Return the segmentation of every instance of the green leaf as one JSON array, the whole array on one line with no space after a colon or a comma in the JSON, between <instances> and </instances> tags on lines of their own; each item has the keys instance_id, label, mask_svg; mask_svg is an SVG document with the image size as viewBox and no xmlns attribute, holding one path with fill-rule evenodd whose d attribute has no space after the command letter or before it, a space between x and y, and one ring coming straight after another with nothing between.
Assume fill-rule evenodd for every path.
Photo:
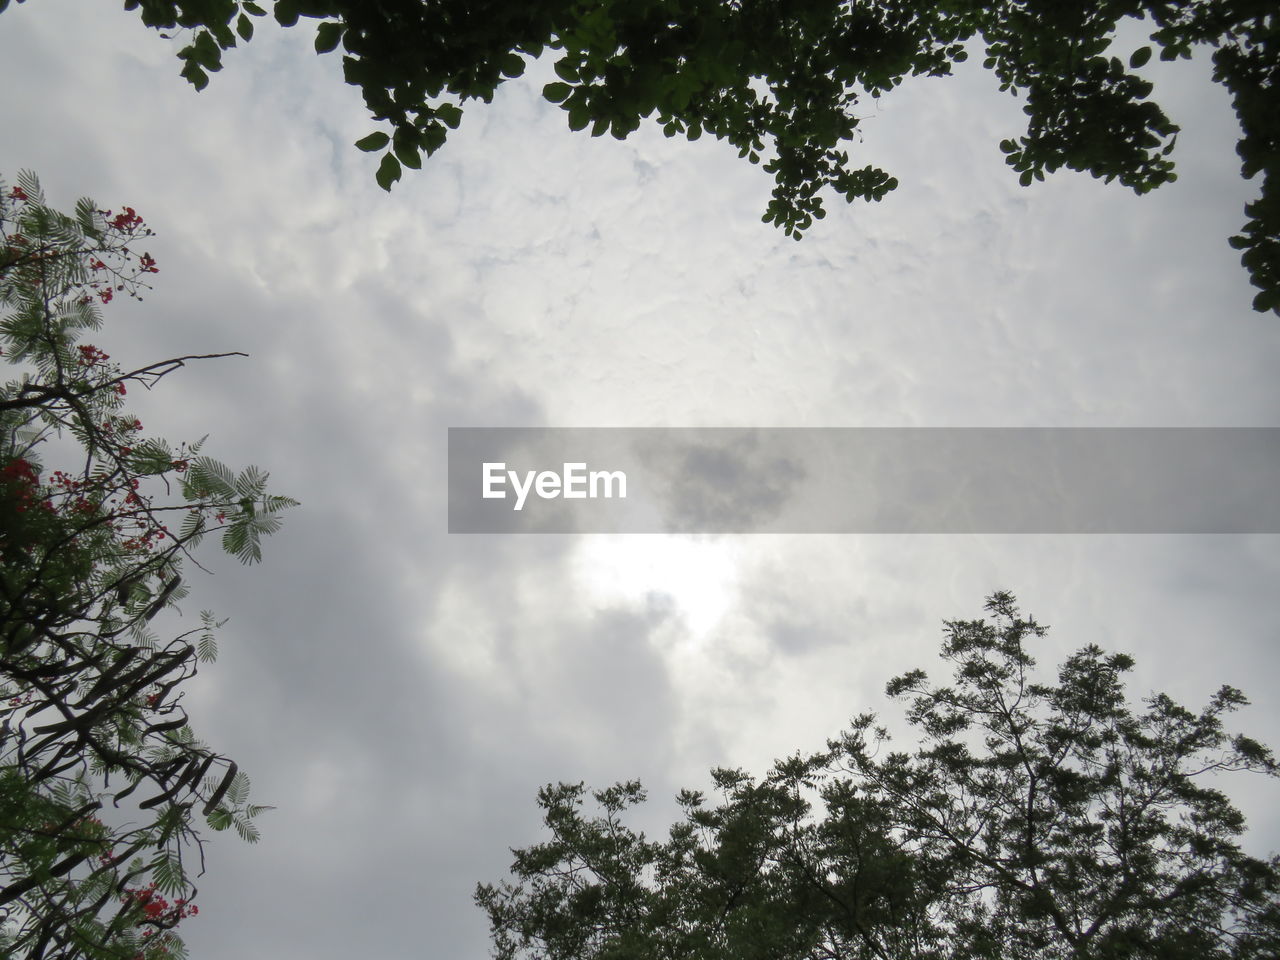
<instances>
[{"instance_id":1,"label":"green leaf","mask_svg":"<svg viewBox=\"0 0 1280 960\"><path fill-rule=\"evenodd\" d=\"M184 491L189 499L196 499L203 495L217 499L229 499L235 495L235 479L232 471L223 464L208 457L201 456L192 461L184 481L184 486L188 488L189 492Z\"/></svg>"},{"instance_id":2,"label":"green leaf","mask_svg":"<svg viewBox=\"0 0 1280 960\"><path fill-rule=\"evenodd\" d=\"M217 656L217 646L215 638L210 634L207 633L201 636L197 644L197 657L200 663L209 663L215 661Z\"/></svg>"},{"instance_id":3,"label":"green leaf","mask_svg":"<svg viewBox=\"0 0 1280 960\"><path fill-rule=\"evenodd\" d=\"M235 46L235 37L229 24L214 21L209 23L209 28L216 40L219 46L223 48L230 48Z\"/></svg>"},{"instance_id":4,"label":"green leaf","mask_svg":"<svg viewBox=\"0 0 1280 960\"><path fill-rule=\"evenodd\" d=\"M300 13L298 7L298 0L276 0L274 8L274 14L277 21L282 27L292 27L297 23Z\"/></svg>"},{"instance_id":5,"label":"green leaf","mask_svg":"<svg viewBox=\"0 0 1280 960\"><path fill-rule=\"evenodd\" d=\"M429 125L422 131L422 137L427 155L431 156L447 139L447 131L444 126L437 122Z\"/></svg>"},{"instance_id":6,"label":"green leaf","mask_svg":"<svg viewBox=\"0 0 1280 960\"><path fill-rule=\"evenodd\" d=\"M501 73L505 76L511 78L519 77L524 73L525 67L525 62L518 54L510 53L503 60L501 66Z\"/></svg>"},{"instance_id":7,"label":"green leaf","mask_svg":"<svg viewBox=\"0 0 1280 960\"><path fill-rule=\"evenodd\" d=\"M384 132L379 131L371 134L355 142L355 146L362 151L369 152L380 150L386 146L390 141L390 137Z\"/></svg>"},{"instance_id":8,"label":"green leaf","mask_svg":"<svg viewBox=\"0 0 1280 960\"><path fill-rule=\"evenodd\" d=\"M420 148L415 144L403 143L392 147L395 155L404 166L415 170L421 168L421 163Z\"/></svg>"},{"instance_id":9,"label":"green leaf","mask_svg":"<svg viewBox=\"0 0 1280 960\"><path fill-rule=\"evenodd\" d=\"M223 549L228 553L238 558L243 563L249 564L261 561L261 549L256 531L247 518L241 517L235 520L224 533L222 541Z\"/></svg>"},{"instance_id":10,"label":"green leaf","mask_svg":"<svg viewBox=\"0 0 1280 960\"><path fill-rule=\"evenodd\" d=\"M545 99L552 103L560 103L568 98L572 90L569 84L561 82L553 82L545 85L542 92Z\"/></svg>"},{"instance_id":11,"label":"green leaf","mask_svg":"<svg viewBox=\"0 0 1280 960\"><path fill-rule=\"evenodd\" d=\"M237 20L236 26L237 32L243 41L248 41L252 39L254 27L251 20L245 15L241 13Z\"/></svg>"},{"instance_id":12,"label":"green leaf","mask_svg":"<svg viewBox=\"0 0 1280 960\"><path fill-rule=\"evenodd\" d=\"M1270 310L1280 312L1280 290L1272 290L1258 293L1252 300L1252 308L1258 312L1266 312Z\"/></svg>"},{"instance_id":13,"label":"green leaf","mask_svg":"<svg viewBox=\"0 0 1280 960\"><path fill-rule=\"evenodd\" d=\"M257 498L262 495L269 477L258 467L251 465L243 470L235 482L236 493L241 497L248 498Z\"/></svg>"},{"instance_id":14,"label":"green leaf","mask_svg":"<svg viewBox=\"0 0 1280 960\"><path fill-rule=\"evenodd\" d=\"M314 46L318 54L330 52L338 46L345 28L341 23L332 21L325 21L318 26Z\"/></svg>"},{"instance_id":15,"label":"green leaf","mask_svg":"<svg viewBox=\"0 0 1280 960\"><path fill-rule=\"evenodd\" d=\"M386 153L375 175L376 182L386 191L390 192L392 184L401 178L401 164L392 153Z\"/></svg>"},{"instance_id":16,"label":"green leaf","mask_svg":"<svg viewBox=\"0 0 1280 960\"><path fill-rule=\"evenodd\" d=\"M193 60L188 60L182 69L180 75L193 85L197 91L203 90L208 85L209 79L205 71Z\"/></svg>"},{"instance_id":17,"label":"green leaf","mask_svg":"<svg viewBox=\"0 0 1280 960\"><path fill-rule=\"evenodd\" d=\"M210 72L217 72L221 67L221 52L211 33L206 30L198 33L194 43L187 48L191 56Z\"/></svg>"},{"instance_id":18,"label":"green leaf","mask_svg":"<svg viewBox=\"0 0 1280 960\"><path fill-rule=\"evenodd\" d=\"M1150 59L1152 55L1152 50L1150 46L1145 46L1134 51L1129 60L1129 66L1134 69L1140 68L1146 64Z\"/></svg>"},{"instance_id":19,"label":"green leaf","mask_svg":"<svg viewBox=\"0 0 1280 960\"><path fill-rule=\"evenodd\" d=\"M454 104L448 103L444 103L435 107L434 111L438 119L442 121L451 129L457 129L461 121L463 114L461 108Z\"/></svg>"},{"instance_id":20,"label":"green leaf","mask_svg":"<svg viewBox=\"0 0 1280 960\"><path fill-rule=\"evenodd\" d=\"M244 771L238 771L232 780L226 794L228 800L235 806L242 806L247 800L251 786L250 779Z\"/></svg>"},{"instance_id":21,"label":"green leaf","mask_svg":"<svg viewBox=\"0 0 1280 960\"><path fill-rule=\"evenodd\" d=\"M299 501L289 497L277 495L268 495L262 499L260 510L264 514L268 514L278 512L281 510L294 507L299 506Z\"/></svg>"},{"instance_id":22,"label":"green leaf","mask_svg":"<svg viewBox=\"0 0 1280 960\"><path fill-rule=\"evenodd\" d=\"M171 854L165 853L152 862L151 868L153 877L160 892L168 896L175 896L184 892L186 888L186 877L179 859Z\"/></svg>"},{"instance_id":23,"label":"green leaf","mask_svg":"<svg viewBox=\"0 0 1280 960\"><path fill-rule=\"evenodd\" d=\"M581 79L577 68L567 57L557 62L554 66L555 73L564 80L573 83L577 83Z\"/></svg>"}]
</instances>

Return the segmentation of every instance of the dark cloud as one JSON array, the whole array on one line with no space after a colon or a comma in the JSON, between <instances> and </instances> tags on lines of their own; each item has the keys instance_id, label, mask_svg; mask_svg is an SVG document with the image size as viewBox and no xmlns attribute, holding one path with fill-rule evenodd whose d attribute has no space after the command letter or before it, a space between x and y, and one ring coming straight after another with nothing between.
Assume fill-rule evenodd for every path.
<instances>
[{"instance_id":1,"label":"dark cloud","mask_svg":"<svg viewBox=\"0 0 1280 960\"><path fill-rule=\"evenodd\" d=\"M646 457L666 479L663 497L671 532L699 532L748 531L765 529L780 515L808 474L803 464L778 452L778 440L762 443L759 435L752 431L717 432L705 431L702 440L682 441L678 435L664 443L653 443Z\"/></svg>"},{"instance_id":2,"label":"dark cloud","mask_svg":"<svg viewBox=\"0 0 1280 960\"><path fill-rule=\"evenodd\" d=\"M135 404L148 429L175 439L209 434L212 455L269 469L275 488L302 500L255 569L214 559L212 577L194 576L184 625L204 606L228 618L220 656L189 694L197 731L252 773L257 800L274 805L257 848L217 835L188 938L195 958L479 957L487 953L483 917L469 905L474 882L502 878L511 848L539 839L535 790L549 781L644 779L653 797L643 821L656 829L675 814L670 796L718 763L760 771L773 757L820 746L858 711L885 710L884 680L913 665L933 668L942 618L979 615L982 595L1006 586L1053 628L1043 662L1094 640L1138 657L1133 690L1167 689L1193 704L1227 681L1256 698L1241 723L1274 740L1280 701L1258 678L1274 674L1277 537L739 537L730 552L658 550L644 537L599 549L592 563L625 566L626 581L607 590L578 569L588 542L576 536L449 536L445 523L449 426L1266 426L1274 422L1280 325L1249 313L1244 275L1224 242L1240 185L1226 105L1203 79L1174 88L1187 163L1179 183L1141 200L1074 176L1019 192L994 145L1021 122L1017 100L996 96L980 70L944 83L920 78L870 110L863 150L900 177L902 189L878 206L839 207L800 245L759 224L769 179L714 143L674 144L648 129L622 145L570 135L536 88L511 85L390 197L373 186L371 159L344 145L369 131L361 105L299 31L266 30L197 96L178 77L172 49L121 10L42 0L0 14L0 83L6 91L0 173L33 166L62 207L86 192L107 205L131 202L156 226L157 288L142 304L114 304L101 337L123 359L245 349L251 357L191 365ZM689 523L767 519L801 485L807 463L744 445L688 449L669 461ZM1262 846L1280 848L1273 781L1238 787ZM747 478L735 497L717 499L722 483ZM741 575L704 579L714 561ZM628 546L660 569L626 564Z\"/></svg>"}]
</instances>

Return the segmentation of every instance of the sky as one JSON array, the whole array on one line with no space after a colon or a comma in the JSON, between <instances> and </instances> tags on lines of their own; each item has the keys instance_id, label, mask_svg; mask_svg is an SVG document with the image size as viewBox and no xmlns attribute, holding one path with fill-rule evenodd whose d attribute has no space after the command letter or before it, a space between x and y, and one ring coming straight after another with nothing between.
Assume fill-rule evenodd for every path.
<instances>
[{"instance_id":1,"label":"sky","mask_svg":"<svg viewBox=\"0 0 1280 960\"><path fill-rule=\"evenodd\" d=\"M760 221L772 181L720 143L669 141L648 125L623 142L570 133L562 113L539 97L549 63L502 87L491 106L473 105L443 150L386 194L372 181L377 159L350 146L375 128L335 58L314 55L309 26L280 31L267 21L200 94L178 77L177 47L113 4L38 0L0 14L0 175L35 169L56 208L88 194L105 207L134 206L155 230L156 288L142 303L112 303L98 343L126 367L181 354L242 350L251 355L187 368L130 407L157 436L208 440L212 456L270 470L274 488L301 501L252 569L213 556L175 627L207 607L226 618L218 663L203 669L188 698L197 733L252 774L255 802L274 805L256 847L219 834L208 848L198 916L181 929L198 960L487 957L486 919L470 902L475 883L505 877L512 849L541 839L535 792L549 782L642 780L651 794L636 823L657 833L677 815L676 791L707 786L716 765L763 774L774 759L821 746L867 709L897 722L884 682L917 665L935 671L943 619L980 617L984 596L1006 588L1050 630L1038 658L1050 666L1089 642L1134 655L1133 697L1162 690L1195 707L1226 682L1252 697L1236 728L1275 744L1280 725L1274 592L1280 569L1277 535L462 536L446 532L448 427L1279 427L1280 321L1250 310L1251 286L1225 238L1238 229L1252 187L1239 179L1234 114L1204 61L1147 67L1159 101L1179 125L1179 181L1145 197L1069 172L1021 189L996 144L1020 131L1021 108L972 62L953 79L919 79L862 108L862 154L902 184L878 205L837 201L800 244ZM1225 785L1249 816L1254 852L1280 850L1280 783L1247 777Z\"/></svg>"}]
</instances>

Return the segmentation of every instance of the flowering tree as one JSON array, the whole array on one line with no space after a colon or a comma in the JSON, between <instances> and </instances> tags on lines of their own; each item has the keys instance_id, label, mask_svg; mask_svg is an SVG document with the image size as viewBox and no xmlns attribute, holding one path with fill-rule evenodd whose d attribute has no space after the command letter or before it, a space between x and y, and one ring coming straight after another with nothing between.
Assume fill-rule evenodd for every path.
<instances>
[{"instance_id":1,"label":"flowering tree","mask_svg":"<svg viewBox=\"0 0 1280 960\"><path fill-rule=\"evenodd\" d=\"M249 803L247 775L195 738L182 704L181 685L216 654L213 614L203 612L199 628L163 640L154 626L158 614L184 596L183 567L207 533L220 529L223 547L247 563L260 559L260 538L280 527L279 512L295 502L266 492L267 475L252 467L237 474L201 453L201 442L174 445L145 433L142 423L123 408L130 389L148 389L198 356L183 356L124 371L102 348L81 338L101 326L101 307L122 296L138 298L159 267L143 246L152 233L132 207L112 212L81 199L71 217L48 208L34 175L23 173L14 187L0 186L0 348L20 374L0 389L0 956L150 960L184 955L176 924L196 912L192 879L201 851L199 822L255 840L254 816L265 808ZM42 454L62 460L61 469L45 469Z\"/></svg>"}]
</instances>

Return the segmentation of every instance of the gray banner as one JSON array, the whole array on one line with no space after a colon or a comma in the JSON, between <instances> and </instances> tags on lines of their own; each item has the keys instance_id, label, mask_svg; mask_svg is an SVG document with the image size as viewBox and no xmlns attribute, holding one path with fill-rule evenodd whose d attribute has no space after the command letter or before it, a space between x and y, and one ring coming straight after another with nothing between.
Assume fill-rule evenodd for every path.
<instances>
[{"instance_id":1,"label":"gray banner","mask_svg":"<svg viewBox=\"0 0 1280 960\"><path fill-rule=\"evenodd\" d=\"M708 428L449 428L449 533L1280 533L1280 428L807 428L771 429Z\"/></svg>"}]
</instances>

